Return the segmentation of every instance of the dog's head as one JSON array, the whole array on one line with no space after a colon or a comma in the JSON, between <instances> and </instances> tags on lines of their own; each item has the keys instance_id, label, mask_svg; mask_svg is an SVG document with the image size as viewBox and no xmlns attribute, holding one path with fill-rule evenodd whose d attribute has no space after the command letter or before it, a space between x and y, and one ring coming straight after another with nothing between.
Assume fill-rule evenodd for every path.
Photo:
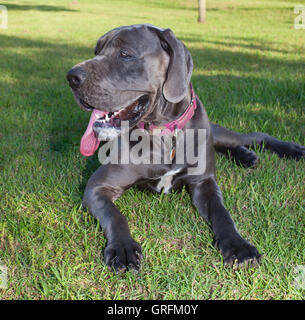
<instances>
[{"instance_id":1,"label":"dog's head","mask_svg":"<svg viewBox=\"0 0 305 320\"><path fill-rule=\"evenodd\" d=\"M191 55L182 42L178 40L170 29L163 29L147 24L120 27L112 30L98 39L95 51L95 57L80 63L73 67L68 73L67 78L77 101L82 108L89 111L104 111L100 114L102 119L95 124L108 133L115 127L115 132L119 133L120 124L122 120L129 121L129 128L133 127L153 113L160 104L161 100L166 102L176 103L184 99L187 94L193 67Z\"/></svg>"}]
</instances>

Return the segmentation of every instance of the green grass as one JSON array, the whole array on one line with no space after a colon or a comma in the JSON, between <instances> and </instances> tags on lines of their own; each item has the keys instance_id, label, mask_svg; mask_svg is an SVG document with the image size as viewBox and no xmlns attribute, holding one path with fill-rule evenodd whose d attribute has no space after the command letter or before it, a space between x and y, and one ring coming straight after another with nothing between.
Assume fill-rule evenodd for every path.
<instances>
[{"instance_id":1,"label":"green grass","mask_svg":"<svg viewBox=\"0 0 305 320\"><path fill-rule=\"evenodd\" d=\"M76 105L65 79L67 70L76 63L92 57L95 43L99 36L116 26L137 23L152 23L161 27L170 27L192 52L195 67L192 80L196 92L204 103L211 120L240 132L264 131L281 139L304 144L305 110L305 30L295 30L293 7L305 1L253 1L249 0L207 1L207 24L197 25L196 1L146 1L142 0L124 1L58 1L24 1L0 2L8 7L9 29L0 29L0 232L0 261L8 267L8 290L0 289L0 299L304 299L304 290L294 287L294 268L305 263L304 161L283 160L270 153L260 153L260 162L256 169L241 169L223 157L217 157L217 174L225 203L242 235L255 244L264 257L258 269L238 270L224 268L221 255L213 246L213 237L210 229L194 209L186 192L162 196L130 190L116 203L128 219L132 234L142 246L145 259L141 273L116 275L110 274L101 260L106 241L96 221L80 208L85 182L99 164L96 156L86 160L79 152L79 141L88 123L89 114L84 112Z\"/></svg>"}]
</instances>

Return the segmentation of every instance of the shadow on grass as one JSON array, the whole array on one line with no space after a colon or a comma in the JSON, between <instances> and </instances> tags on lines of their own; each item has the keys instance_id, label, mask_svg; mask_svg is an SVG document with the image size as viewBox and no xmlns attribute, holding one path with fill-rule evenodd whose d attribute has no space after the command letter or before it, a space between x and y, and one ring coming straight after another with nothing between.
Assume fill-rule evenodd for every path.
<instances>
[{"instance_id":1,"label":"shadow on grass","mask_svg":"<svg viewBox=\"0 0 305 320\"><path fill-rule=\"evenodd\" d=\"M211 6L213 2L210 2L206 9L207 12L212 11L222 11L220 12L227 11L252 11L261 10L259 11L266 10L271 11L282 10L287 9L287 3L283 3L283 6L273 6L275 7L259 6L251 7L243 6L239 3L240 4L229 3L225 6L220 7L219 5L215 7ZM159 8L163 9L178 10L183 10L198 11L198 7L197 2L193 2L181 1L180 2L174 1L148 0L150 6ZM296 3L292 0L287 0L288 4L289 2ZM293 9L292 3L291 6ZM138 1L141 2L143 1Z\"/></svg>"},{"instance_id":2,"label":"shadow on grass","mask_svg":"<svg viewBox=\"0 0 305 320\"><path fill-rule=\"evenodd\" d=\"M78 152L80 140L87 126L89 115L78 108L66 80L66 73L72 66L81 61L92 57L94 42L91 48L65 44L0 35L0 41L2 49L0 53L0 66L3 75L7 73L9 79L2 77L0 81L0 88L2 93L0 100L0 106L13 114L17 110L22 110L30 120L31 125L25 135L41 131L46 133L47 138L48 152L59 154ZM243 53L217 49L207 48L203 50L197 49L191 49L195 67L192 80L199 96L207 108L211 122L216 120L219 124L228 123L224 120L234 117L236 122L264 124L267 119L271 124L275 123L292 130L292 135L301 134L302 123L301 119L291 120L288 112L293 111L301 115L305 103L304 88L304 82L300 78L300 67L304 68L304 64L291 60L283 60L278 58L262 57L254 53ZM87 160L82 172L84 182L79 185L81 193L88 178L99 165L96 155ZM1 124L5 134L10 134L16 131L24 132L24 128L17 127L13 116ZM289 70L289 78L279 80L276 76L282 70ZM249 104L254 105L260 103L260 108L248 111L240 107ZM213 71L213 75L206 76L197 73L201 70ZM282 117L275 114L270 106L275 106L281 110ZM41 123L36 118L39 114L45 116L45 122ZM9 146L13 154L18 153L17 146ZM182 39L190 43L198 40L191 37ZM273 75L268 78L265 74L266 69ZM266 131L276 136L278 132ZM276 130L272 126L263 129ZM41 139L38 134L36 139ZM29 144L28 150L32 149Z\"/></svg>"},{"instance_id":3,"label":"shadow on grass","mask_svg":"<svg viewBox=\"0 0 305 320\"><path fill-rule=\"evenodd\" d=\"M196 34L190 34L186 36L179 37L182 41L190 43L196 43L205 44L203 43L218 45L227 47L228 49L232 47L238 47L253 50L271 52L276 52L285 54L294 53L304 53L305 55L305 50L304 46L300 44L300 45L293 50L281 49L275 48L276 44L281 44L283 43L278 43L274 41L263 41L259 38L253 37L238 37L232 36L226 39L226 41L220 40L222 41L216 40L208 40L203 37L204 36L200 37Z\"/></svg>"},{"instance_id":4,"label":"shadow on grass","mask_svg":"<svg viewBox=\"0 0 305 320\"><path fill-rule=\"evenodd\" d=\"M60 6L40 5L20 4L13 4L4 2L1 2L1 5L3 5L9 10L14 10L27 11L31 10L42 11L55 11L57 12L59 11L74 12L79 10L70 9Z\"/></svg>"}]
</instances>

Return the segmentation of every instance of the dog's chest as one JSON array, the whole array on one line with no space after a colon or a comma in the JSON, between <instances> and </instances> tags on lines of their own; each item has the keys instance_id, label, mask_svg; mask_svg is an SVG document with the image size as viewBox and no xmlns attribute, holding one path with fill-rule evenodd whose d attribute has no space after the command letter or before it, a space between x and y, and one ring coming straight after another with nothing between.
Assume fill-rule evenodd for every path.
<instances>
[{"instance_id":1,"label":"dog's chest","mask_svg":"<svg viewBox=\"0 0 305 320\"><path fill-rule=\"evenodd\" d=\"M174 177L177 173L181 171L181 168L173 170L167 172L167 173L160 177L160 181L158 183L156 187L157 191L161 193L162 189L165 194L169 193L173 185L172 182Z\"/></svg>"}]
</instances>

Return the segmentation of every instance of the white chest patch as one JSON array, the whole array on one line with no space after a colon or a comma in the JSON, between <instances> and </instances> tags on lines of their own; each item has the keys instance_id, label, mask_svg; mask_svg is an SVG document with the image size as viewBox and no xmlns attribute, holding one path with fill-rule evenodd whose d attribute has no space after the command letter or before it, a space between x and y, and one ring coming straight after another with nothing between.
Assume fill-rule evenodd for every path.
<instances>
[{"instance_id":1,"label":"white chest patch","mask_svg":"<svg viewBox=\"0 0 305 320\"><path fill-rule=\"evenodd\" d=\"M182 170L182 168L178 168L180 169L177 169L169 171L164 175L160 177L160 180L156 188L157 188L158 192L161 192L162 188L165 194L169 193L170 188L171 190L172 184L172 180L175 174L176 174Z\"/></svg>"}]
</instances>

